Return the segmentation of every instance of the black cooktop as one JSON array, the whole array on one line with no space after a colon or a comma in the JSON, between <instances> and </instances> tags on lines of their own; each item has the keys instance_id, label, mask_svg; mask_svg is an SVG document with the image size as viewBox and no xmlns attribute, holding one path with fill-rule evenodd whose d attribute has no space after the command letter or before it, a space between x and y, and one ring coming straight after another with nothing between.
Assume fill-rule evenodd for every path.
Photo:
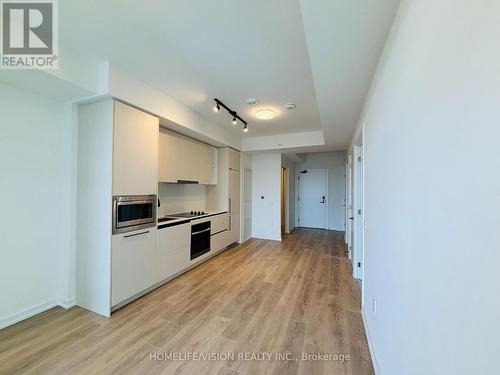
<instances>
[{"instance_id":1,"label":"black cooktop","mask_svg":"<svg viewBox=\"0 0 500 375\"><path fill-rule=\"evenodd\" d=\"M191 218L206 215L208 214L208 212L202 211L189 211L191 212L187 212L169 215L169 216L173 217L186 218Z\"/></svg>"}]
</instances>

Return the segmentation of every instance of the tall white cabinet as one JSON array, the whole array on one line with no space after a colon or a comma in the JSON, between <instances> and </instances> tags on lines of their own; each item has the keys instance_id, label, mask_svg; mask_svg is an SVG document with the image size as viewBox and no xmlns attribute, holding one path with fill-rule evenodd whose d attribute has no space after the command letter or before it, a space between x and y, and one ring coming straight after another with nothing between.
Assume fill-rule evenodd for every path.
<instances>
[{"instance_id":1,"label":"tall white cabinet","mask_svg":"<svg viewBox=\"0 0 500 375\"><path fill-rule=\"evenodd\" d=\"M159 119L118 101L114 101L113 153L113 195L145 195L157 193L158 170L158 155Z\"/></svg>"},{"instance_id":2,"label":"tall white cabinet","mask_svg":"<svg viewBox=\"0 0 500 375\"><path fill-rule=\"evenodd\" d=\"M78 135L78 176L77 221L76 286L77 305L106 316L110 316L112 307L127 299L154 282L156 247L156 229L112 235L112 195L140 195L157 194L158 168L158 144L159 120L155 117L117 101L110 99L104 101L80 106L79 114Z\"/></svg>"},{"instance_id":3,"label":"tall white cabinet","mask_svg":"<svg viewBox=\"0 0 500 375\"><path fill-rule=\"evenodd\" d=\"M229 165L229 191L228 189L229 203L228 211L229 217L229 243L239 242L240 236L240 172L240 152L236 151L232 149L228 149Z\"/></svg>"},{"instance_id":4,"label":"tall white cabinet","mask_svg":"<svg viewBox=\"0 0 500 375\"><path fill-rule=\"evenodd\" d=\"M207 209L212 210L228 210L228 228L227 232L220 236L223 238L217 240L217 243L224 247L239 241L240 237L240 152L230 148L222 148L218 150L217 181L217 186L207 186Z\"/></svg>"}]
</instances>

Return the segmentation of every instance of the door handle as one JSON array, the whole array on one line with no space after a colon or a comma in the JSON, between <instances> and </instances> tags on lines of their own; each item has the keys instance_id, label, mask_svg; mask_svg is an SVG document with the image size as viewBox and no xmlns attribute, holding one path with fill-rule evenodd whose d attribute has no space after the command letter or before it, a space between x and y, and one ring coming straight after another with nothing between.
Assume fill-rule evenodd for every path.
<instances>
[{"instance_id":1,"label":"door handle","mask_svg":"<svg viewBox=\"0 0 500 375\"><path fill-rule=\"evenodd\" d=\"M354 220L354 217L349 217L349 220Z\"/></svg>"},{"instance_id":2,"label":"door handle","mask_svg":"<svg viewBox=\"0 0 500 375\"><path fill-rule=\"evenodd\" d=\"M143 232L127 235L122 236L125 238L127 238L133 237L146 234L150 233L149 231L145 231Z\"/></svg>"},{"instance_id":3,"label":"door handle","mask_svg":"<svg viewBox=\"0 0 500 375\"><path fill-rule=\"evenodd\" d=\"M320 203L325 203L325 195L324 197L323 195L322 200Z\"/></svg>"},{"instance_id":4,"label":"door handle","mask_svg":"<svg viewBox=\"0 0 500 375\"><path fill-rule=\"evenodd\" d=\"M191 235L195 235L210 231L211 229L212 228L207 228L207 229L195 232L192 232Z\"/></svg>"}]
</instances>

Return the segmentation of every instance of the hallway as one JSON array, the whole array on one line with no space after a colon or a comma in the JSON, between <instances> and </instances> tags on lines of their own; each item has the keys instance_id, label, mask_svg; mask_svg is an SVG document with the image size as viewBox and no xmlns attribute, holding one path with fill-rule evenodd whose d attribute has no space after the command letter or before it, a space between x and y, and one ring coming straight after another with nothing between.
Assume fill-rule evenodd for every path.
<instances>
[{"instance_id":1,"label":"hallway","mask_svg":"<svg viewBox=\"0 0 500 375\"><path fill-rule=\"evenodd\" d=\"M369 375L373 371L360 312L360 291L352 276L351 265L347 258L342 232L302 229L297 229L280 241L251 240L234 247L114 313L111 319L107 319L77 307L67 310L56 308L0 331L0 374L87 374L91 373L110 374L122 373L133 374L161 373L170 374L333 374ZM191 353L273 353L292 353L293 358L286 360L237 360L188 360L169 361L165 359L165 353L178 353L181 357ZM331 360L301 360L302 353L322 353L332 355ZM346 355L344 360L333 355Z\"/></svg>"}]
</instances>

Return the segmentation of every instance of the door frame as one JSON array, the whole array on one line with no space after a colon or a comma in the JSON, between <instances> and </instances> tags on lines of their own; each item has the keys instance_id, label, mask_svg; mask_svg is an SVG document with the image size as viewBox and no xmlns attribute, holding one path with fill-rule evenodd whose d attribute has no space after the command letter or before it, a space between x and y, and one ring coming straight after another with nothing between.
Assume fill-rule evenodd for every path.
<instances>
[{"instance_id":1,"label":"door frame","mask_svg":"<svg viewBox=\"0 0 500 375\"><path fill-rule=\"evenodd\" d=\"M345 236L345 243L347 244L348 252L348 257L352 260L352 251L353 221L349 218L353 217L353 200L352 198L353 194L352 185L353 187L352 175L353 171L352 158L353 160L352 153L348 153L346 160L346 182L345 215L345 229L346 227Z\"/></svg>"},{"instance_id":2,"label":"door frame","mask_svg":"<svg viewBox=\"0 0 500 375\"><path fill-rule=\"evenodd\" d=\"M329 193L328 195L329 189L329 183L328 169L313 169L303 168L302 170L312 171L319 172L325 172L325 188L326 190L325 195L326 199L325 216L325 228L317 228L322 229L328 230L329 226ZM296 227L302 227L300 220L301 215L300 204L299 200L301 191L300 190L300 182L299 178L302 173L300 169L296 168L296 216Z\"/></svg>"},{"instance_id":3,"label":"door frame","mask_svg":"<svg viewBox=\"0 0 500 375\"><path fill-rule=\"evenodd\" d=\"M281 167L281 210L280 214L282 215L281 218L282 233L290 234L289 201L289 168Z\"/></svg>"},{"instance_id":4,"label":"door frame","mask_svg":"<svg viewBox=\"0 0 500 375\"><path fill-rule=\"evenodd\" d=\"M354 218L353 223L353 237L352 241L353 265L353 274L356 279L363 280L364 256L364 187L364 164L363 145L359 144L353 146L353 194L352 198L353 202L353 208L352 213Z\"/></svg>"}]
</instances>

